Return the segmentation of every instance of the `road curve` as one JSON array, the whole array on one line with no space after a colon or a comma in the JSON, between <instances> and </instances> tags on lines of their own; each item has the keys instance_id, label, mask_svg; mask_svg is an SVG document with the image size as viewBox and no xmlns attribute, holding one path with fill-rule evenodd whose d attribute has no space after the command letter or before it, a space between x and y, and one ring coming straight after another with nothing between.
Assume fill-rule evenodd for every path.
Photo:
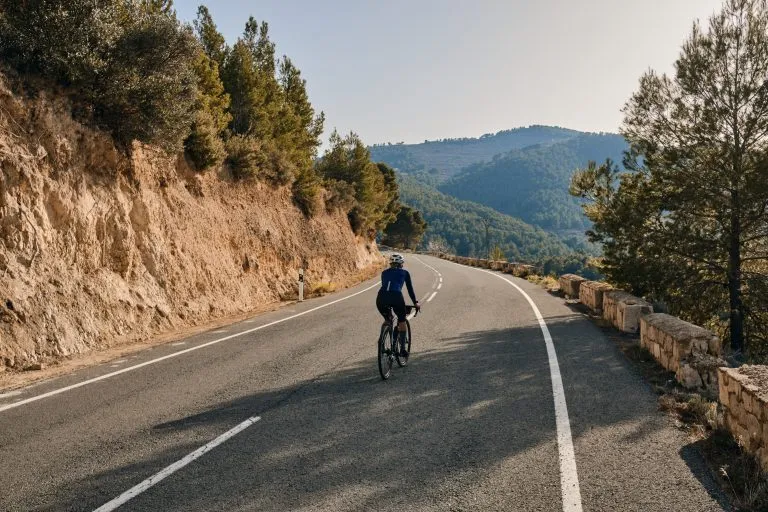
<instances>
[{"instance_id":1,"label":"road curve","mask_svg":"<svg viewBox=\"0 0 768 512\"><path fill-rule=\"evenodd\" d=\"M375 281L181 341L144 351L125 361L95 367L29 388L15 396L0 396L0 510L128 510L196 511L221 510L402 510L617 511L714 511L728 508L690 442L658 409L655 395L595 326L537 286L506 276L534 301L551 335L564 391L580 503L564 503L563 439L558 440L551 360L538 319L522 292L493 274L424 256L409 256L408 263L418 295L430 300L415 321L413 356L407 369L396 368L390 381L381 382L376 368L375 341L380 320L374 306Z\"/></svg>"}]
</instances>

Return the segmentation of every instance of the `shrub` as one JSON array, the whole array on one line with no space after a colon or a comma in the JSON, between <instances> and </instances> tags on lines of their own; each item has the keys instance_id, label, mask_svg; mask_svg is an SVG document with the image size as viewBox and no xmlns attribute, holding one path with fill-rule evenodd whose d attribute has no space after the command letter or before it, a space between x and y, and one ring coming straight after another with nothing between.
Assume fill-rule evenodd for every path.
<instances>
[{"instance_id":1,"label":"shrub","mask_svg":"<svg viewBox=\"0 0 768 512\"><path fill-rule=\"evenodd\" d=\"M193 120L196 95L196 79L192 66L197 50L197 44L190 30L181 27L176 19L166 15L138 14L115 43L105 75L94 80L93 95L97 122L112 131L118 142L128 146L134 139L144 142L158 145L170 151L180 150Z\"/></svg>"},{"instance_id":2,"label":"shrub","mask_svg":"<svg viewBox=\"0 0 768 512\"><path fill-rule=\"evenodd\" d=\"M197 170L203 170L220 165L223 162L226 155L226 151L224 143L220 137L212 119L208 113L203 111L199 111L193 124L191 132L184 144L186 153Z\"/></svg>"},{"instance_id":3,"label":"shrub","mask_svg":"<svg viewBox=\"0 0 768 512\"><path fill-rule=\"evenodd\" d=\"M190 29L183 27L173 14L160 9L150 9L138 3L115 0L0 0L0 55L20 72L36 74L65 86L72 86L96 125L110 131L118 143L127 149L134 139L174 151L180 149L193 120L196 91L196 82L192 66L198 47Z\"/></svg>"},{"instance_id":4,"label":"shrub","mask_svg":"<svg viewBox=\"0 0 768 512\"><path fill-rule=\"evenodd\" d=\"M230 138L226 144L226 162L230 168L233 176L236 180L252 179L258 176L259 171L264 165L264 157L260 150L259 144L254 140L245 136L236 135Z\"/></svg>"},{"instance_id":5,"label":"shrub","mask_svg":"<svg viewBox=\"0 0 768 512\"><path fill-rule=\"evenodd\" d=\"M312 216L316 214L319 209L320 197L320 181L313 168L309 166L298 172L296 179L293 184L292 188L295 204L308 216Z\"/></svg>"}]
</instances>

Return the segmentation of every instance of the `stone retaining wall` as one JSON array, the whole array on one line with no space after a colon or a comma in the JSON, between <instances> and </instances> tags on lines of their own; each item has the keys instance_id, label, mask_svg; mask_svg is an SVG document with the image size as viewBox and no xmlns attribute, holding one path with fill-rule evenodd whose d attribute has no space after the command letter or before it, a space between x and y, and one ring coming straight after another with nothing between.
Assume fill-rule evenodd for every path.
<instances>
[{"instance_id":1,"label":"stone retaining wall","mask_svg":"<svg viewBox=\"0 0 768 512\"><path fill-rule=\"evenodd\" d=\"M724 418L726 427L740 443L745 451L755 456L760 462L764 470L768 472L768 367L746 365L739 368L719 368L719 400L724 410Z\"/></svg>"},{"instance_id":2,"label":"stone retaining wall","mask_svg":"<svg viewBox=\"0 0 768 512\"><path fill-rule=\"evenodd\" d=\"M586 281L581 283L579 291L579 300L594 312L601 314L603 310L603 299L604 293L613 289L612 285L602 282Z\"/></svg>"},{"instance_id":3,"label":"stone retaining wall","mask_svg":"<svg viewBox=\"0 0 768 512\"><path fill-rule=\"evenodd\" d=\"M639 323L642 316L653 312L652 306L647 302L628 293L618 290L614 290L603 293L603 318L608 321L620 331L630 333L637 333L639 330Z\"/></svg>"},{"instance_id":4,"label":"stone retaining wall","mask_svg":"<svg viewBox=\"0 0 768 512\"><path fill-rule=\"evenodd\" d=\"M722 345L720 338L710 331L667 314L655 313L640 317L641 333L641 346L647 349L663 367L676 373L677 380L685 387L691 389L704 388L714 392L717 388L717 367L727 365L720 357Z\"/></svg>"},{"instance_id":5,"label":"stone retaining wall","mask_svg":"<svg viewBox=\"0 0 768 512\"><path fill-rule=\"evenodd\" d=\"M580 286L587 280L584 278L574 274L567 274L560 276L558 281L559 283L560 289L568 298L579 299L580 295Z\"/></svg>"},{"instance_id":6,"label":"stone retaining wall","mask_svg":"<svg viewBox=\"0 0 768 512\"><path fill-rule=\"evenodd\" d=\"M464 257L446 254L436 254L440 258L463 265L503 272L522 278L528 277L536 272L536 268L532 265L502 261L494 261L485 259Z\"/></svg>"}]
</instances>

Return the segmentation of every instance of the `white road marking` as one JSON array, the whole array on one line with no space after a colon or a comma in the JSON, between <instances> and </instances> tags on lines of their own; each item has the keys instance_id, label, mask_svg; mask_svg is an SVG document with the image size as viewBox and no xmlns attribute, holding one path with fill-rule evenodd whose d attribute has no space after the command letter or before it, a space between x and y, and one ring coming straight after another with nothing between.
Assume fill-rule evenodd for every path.
<instances>
[{"instance_id":1,"label":"white road marking","mask_svg":"<svg viewBox=\"0 0 768 512\"><path fill-rule=\"evenodd\" d=\"M430 269L435 272L435 273L438 277L442 277L442 275L437 269L426 263L418 257L414 256L414 258L422 264Z\"/></svg>"},{"instance_id":2,"label":"white road marking","mask_svg":"<svg viewBox=\"0 0 768 512\"><path fill-rule=\"evenodd\" d=\"M112 364L122 364L128 362L128 360L126 359L120 359L118 360L112 361Z\"/></svg>"},{"instance_id":3,"label":"white road marking","mask_svg":"<svg viewBox=\"0 0 768 512\"><path fill-rule=\"evenodd\" d=\"M378 282L371 286L355 293L302 312L259 326L237 333L214 340L203 344L195 346L135 365L78 383L45 393L11 404L0 406L0 413L8 410L56 395L128 372L194 351L273 326L305 315L349 299L366 292L381 285Z\"/></svg>"},{"instance_id":4,"label":"white road marking","mask_svg":"<svg viewBox=\"0 0 768 512\"><path fill-rule=\"evenodd\" d=\"M211 333L216 334L224 333L228 331L225 329L218 329L220 330L211 331Z\"/></svg>"},{"instance_id":5,"label":"white road marking","mask_svg":"<svg viewBox=\"0 0 768 512\"><path fill-rule=\"evenodd\" d=\"M532 298L520 287L512 281L501 275L482 269L475 269L503 280L518 290L525 298L533 310L538 322L545 341L548 357L555 409L558 447L560 459L561 490L563 506L563 512L582 512L582 504L571 431L564 390L557 357L552 338L543 316Z\"/></svg>"},{"instance_id":6,"label":"white road marking","mask_svg":"<svg viewBox=\"0 0 768 512\"><path fill-rule=\"evenodd\" d=\"M5 393L0 394L0 400L6 399L9 398L20 395L24 391L18 390L14 391L12 391Z\"/></svg>"},{"instance_id":7,"label":"white road marking","mask_svg":"<svg viewBox=\"0 0 768 512\"><path fill-rule=\"evenodd\" d=\"M443 280L442 275L437 269L433 267L414 255L414 259L421 263L423 265L430 269L437 275L439 279L439 283L437 287L437 291L441 289ZM431 302L434 298L437 292L434 292L425 302ZM423 297L421 301L424 301ZM427 297L428 294L424 296Z\"/></svg>"},{"instance_id":8,"label":"white road marking","mask_svg":"<svg viewBox=\"0 0 768 512\"><path fill-rule=\"evenodd\" d=\"M172 474L195 460L211 450L249 427L260 420L260 417L254 416L243 422L191 453L135 486L114 499L98 508L93 512L111 512L135 497L149 489Z\"/></svg>"},{"instance_id":9,"label":"white road marking","mask_svg":"<svg viewBox=\"0 0 768 512\"><path fill-rule=\"evenodd\" d=\"M188 343L183 341L181 342L176 342L171 344L171 346L180 346L185 345Z\"/></svg>"}]
</instances>

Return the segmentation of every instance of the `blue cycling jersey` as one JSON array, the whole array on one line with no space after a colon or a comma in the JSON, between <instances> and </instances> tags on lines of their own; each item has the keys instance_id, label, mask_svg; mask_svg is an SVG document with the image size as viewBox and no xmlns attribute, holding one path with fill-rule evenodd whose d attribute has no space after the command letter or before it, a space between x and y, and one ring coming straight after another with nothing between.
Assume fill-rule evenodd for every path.
<instances>
[{"instance_id":1,"label":"blue cycling jersey","mask_svg":"<svg viewBox=\"0 0 768 512\"><path fill-rule=\"evenodd\" d=\"M381 273L382 283L382 287L380 292L391 292L401 293L404 283L407 288L408 293L414 304L417 302L413 288L410 275L407 270L400 268L390 268Z\"/></svg>"}]
</instances>

